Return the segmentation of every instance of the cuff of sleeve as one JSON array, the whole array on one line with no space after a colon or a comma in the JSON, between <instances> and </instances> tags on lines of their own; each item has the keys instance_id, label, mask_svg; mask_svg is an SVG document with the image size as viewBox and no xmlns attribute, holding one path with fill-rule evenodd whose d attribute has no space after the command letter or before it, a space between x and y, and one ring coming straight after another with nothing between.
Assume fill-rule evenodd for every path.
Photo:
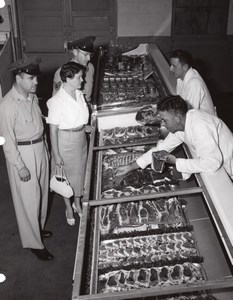
<instances>
[{"instance_id":1,"label":"cuff of sleeve","mask_svg":"<svg viewBox=\"0 0 233 300\"><path fill-rule=\"evenodd\" d=\"M46 124L57 125L58 127L59 123L57 120L55 120L51 119L53 118L47 117L46 118Z\"/></svg>"},{"instance_id":2,"label":"cuff of sleeve","mask_svg":"<svg viewBox=\"0 0 233 300\"><path fill-rule=\"evenodd\" d=\"M145 169L146 168L148 164L146 163L145 162L142 157L139 157L136 161L136 162L139 166L140 168Z\"/></svg>"},{"instance_id":3,"label":"cuff of sleeve","mask_svg":"<svg viewBox=\"0 0 233 300\"><path fill-rule=\"evenodd\" d=\"M183 172L181 171L185 168L182 168L182 167L184 164L186 160L187 159L180 158L176 158L176 167L179 172Z\"/></svg>"},{"instance_id":4,"label":"cuff of sleeve","mask_svg":"<svg viewBox=\"0 0 233 300\"><path fill-rule=\"evenodd\" d=\"M23 161L18 162L16 165L15 164L17 171L18 171L26 167L25 166L25 165Z\"/></svg>"},{"instance_id":5,"label":"cuff of sleeve","mask_svg":"<svg viewBox=\"0 0 233 300\"><path fill-rule=\"evenodd\" d=\"M182 175L183 180L187 180L192 174L187 172L184 172L184 168L182 168L182 164L183 166L185 162L186 160L187 159L177 158L176 161L176 167L177 171L179 171Z\"/></svg>"}]
</instances>

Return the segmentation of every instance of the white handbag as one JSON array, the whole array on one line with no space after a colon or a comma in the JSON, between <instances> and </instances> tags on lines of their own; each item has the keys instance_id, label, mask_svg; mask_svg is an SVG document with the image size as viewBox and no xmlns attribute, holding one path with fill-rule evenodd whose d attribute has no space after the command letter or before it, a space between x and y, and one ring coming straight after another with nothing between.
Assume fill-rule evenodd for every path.
<instances>
[{"instance_id":1,"label":"white handbag","mask_svg":"<svg viewBox=\"0 0 233 300\"><path fill-rule=\"evenodd\" d=\"M62 166L60 167L56 166L55 171L55 173L50 180L50 189L56 193L57 193L66 198L69 198L73 196L73 190L69 183L69 182L65 174L64 167Z\"/></svg>"}]
</instances>

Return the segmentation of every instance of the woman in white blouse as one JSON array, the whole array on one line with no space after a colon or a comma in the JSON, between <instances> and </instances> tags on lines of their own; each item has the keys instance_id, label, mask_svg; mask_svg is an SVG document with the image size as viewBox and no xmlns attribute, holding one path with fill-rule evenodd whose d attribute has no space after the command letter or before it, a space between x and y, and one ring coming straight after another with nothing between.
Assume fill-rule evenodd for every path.
<instances>
[{"instance_id":1,"label":"woman in white blouse","mask_svg":"<svg viewBox=\"0 0 233 300\"><path fill-rule=\"evenodd\" d=\"M69 62L62 66L60 73L62 85L58 92L47 102L48 109L49 109L47 121L50 125L50 133L52 156L52 174L54 171L55 165L60 167L63 165L68 180L74 192L74 201L72 206L69 198L64 198L66 209L65 213L68 224L72 226L75 225L73 210L81 216L82 211L80 199L83 195L84 182L87 156L87 145L86 132L91 132L94 130L91 126L87 125L89 117L89 112L83 93L80 91L83 80L83 72L85 71L85 67L74 62Z\"/></svg>"}]
</instances>

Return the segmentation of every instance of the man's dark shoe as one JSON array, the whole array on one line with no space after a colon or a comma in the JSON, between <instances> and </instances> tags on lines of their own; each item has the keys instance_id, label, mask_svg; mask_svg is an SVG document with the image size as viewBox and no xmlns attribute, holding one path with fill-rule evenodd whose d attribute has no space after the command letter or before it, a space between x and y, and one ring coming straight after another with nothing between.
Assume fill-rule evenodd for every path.
<instances>
[{"instance_id":1,"label":"man's dark shoe","mask_svg":"<svg viewBox=\"0 0 233 300\"><path fill-rule=\"evenodd\" d=\"M55 258L51 253L47 252L49 251L45 248L41 249L30 249L32 253L36 255L38 259L42 260L43 261L50 261L54 259Z\"/></svg>"},{"instance_id":2,"label":"man's dark shoe","mask_svg":"<svg viewBox=\"0 0 233 300\"><path fill-rule=\"evenodd\" d=\"M44 230L43 229L41 234L43 239L44 238L48 238L52 236L53 235L51 231Z\"/></svg>"}]
</instances>

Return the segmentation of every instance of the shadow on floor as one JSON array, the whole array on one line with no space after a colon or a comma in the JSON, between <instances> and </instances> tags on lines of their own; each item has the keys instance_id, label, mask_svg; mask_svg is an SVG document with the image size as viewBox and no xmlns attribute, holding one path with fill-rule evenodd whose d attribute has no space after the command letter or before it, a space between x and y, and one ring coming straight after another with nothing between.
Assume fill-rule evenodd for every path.
<instances>
[{"instance_id":1,"label":"shadow on floor","mask_svg":"<svg viewBox=\"0 0 233 300\"><path fill-rule=\"evenodd\" d=\"M22 248L15 216L14 209L9 186L5 163L4 155L1 146L0 151L0 199L1 203L0 218L0 272L6 275L6 281L0 284L0 299L3 300L60 300L71 299L72 291L72 279L78 233L78 225L79 219L76 215L76 224L73 228L66 224L63 199L59 196L55 195L51 203L51 208L46 228L53 232L53 237L45 240L45 244L51 253L55 256L55 260L51 262L41 262L28 250Z\"/></svg>"}]
</instances>

